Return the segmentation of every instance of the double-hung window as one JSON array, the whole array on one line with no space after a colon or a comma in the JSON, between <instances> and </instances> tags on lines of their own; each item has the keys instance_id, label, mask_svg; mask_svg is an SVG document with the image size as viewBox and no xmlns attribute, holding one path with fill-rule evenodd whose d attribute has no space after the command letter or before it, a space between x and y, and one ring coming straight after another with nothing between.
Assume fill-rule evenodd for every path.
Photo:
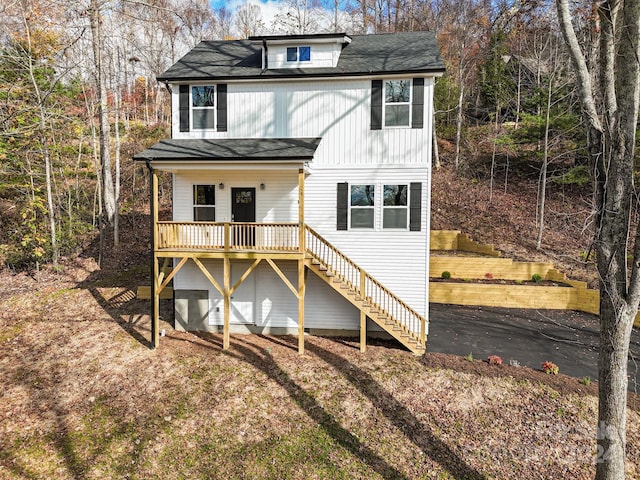
<instances>
[{"instance_id":1,"label":"double-hung window","mask_svg":"<svg viewBox=\"0 0 640 480\"><path fill-rule=\"evenodd\" d=\"M214 185L193 185L193 217L194 221L211 222L215 221L215 189Z\"/></svg>"},{"instance_id":2,"label":"double-hung window","mask_svg":"<svg viewBox=\"0 0 640 480\"><path fill-rule=\"evenodd\" d=\"M196 130L215 130L219 132L227 132L227 84L205 85L195 85L181 84L179 87L178 97L179 117L179 132L187 132Z\"/></svg>"},{"instance_id":3,"label":"double-hung window","mask_svg":"<svg viewBox=\"0 0 640 480\"><path fill-rule=\"evenodd\" d=\"M350 198L350 228L374 228L374 220L375 206L374 201L375 185L351 185Z\"/></svg>"},{"instance_id":4,"label":"double-hung window","mask_svg":"<svg viewBox=\"0 0 640 480\"><path fill-rule=\"evenodd\" d=\"M384 185L383 196L384 196L383 205L383 228L387 228L406 229L408 216L408 186L406 185Z\"/></svg>"},{"instance_id":5,"label":"double-hung window","mask_svg":"<svg viewBox=\"0 0 640 480\"><path fill-rule=\"evenodd\" d=\"M215 102L215 86L211 85L191 85L191 102L192 124L192 129L197 130L211 130L215 129L215 119L216 115Z\"/></svg>"},{"instance_id":6,"label":"double-hung window","mask_svg":"<svg viewBox=\"0 0 640 480\"><path fill-rule=\"evenodd\" d=\"M307 62L311 60L310 58L311 46L299 46L297 47L287 47L287 62Z\"/></svg>"},{"instance_id":7,"label":"double-hung window","mask_svg":"<svg viewBox=\"0 0 640 480\"><path fill-rule=\"evenodd\" d=\"M407 79L401 80L386 80L384 83L384 102L383 106L384 110L384 127L407 127L411 125L411 80Z\"/></svg>"}]
</instances>

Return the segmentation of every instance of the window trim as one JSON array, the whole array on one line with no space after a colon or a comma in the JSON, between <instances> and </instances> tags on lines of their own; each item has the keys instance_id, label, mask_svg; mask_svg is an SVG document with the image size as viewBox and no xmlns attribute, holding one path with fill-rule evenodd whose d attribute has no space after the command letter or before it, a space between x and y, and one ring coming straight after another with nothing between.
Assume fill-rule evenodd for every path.
<instances>
[{"instance_id":1,"label":"window trim","mask_svg":"<svg viewBox=\"0 0 640 480\"><path fill-rule=\"evenodd\" d=\"M382 230L400 230L405 231L409 230L410 217L410 184L408 183L404 184L400 183L397 184L385 183L382 186L383 198L381 212L381 226ZM389 186L405 186L406 205L385 205L384 194L385 196L385 189ZM389 210L405 210L405 225L399 227L395 226L385 227L384 220L385 211Z\"/></svg>"},{"instance_id":2,"label":"window trim","mask_svg":"<svg viewBox=\"0 0 640 480\"><path fill-rule=\"evenodd\" d=\"M409 78L403 78L397 79L392 78L382 80L382 114L381 116L382 128L387 129L408 128L412 128L413 98L413 79ZM386 97L387 84L394 81L404 81L409 82L408 93L409 91L409 100L406 102L387 102ZM408 111L408 123L401 125L386 125L386 110L388 105L397 106L406 106Z\"/></svg>"},{"instance_id":3,"label":"window trim","mask_svg":"<svg viewBox=\"0 0 640 480\"><path fill-rule=\"evenodd\" d=\"M376 230L376 207L377 203L375 194L377 187L377 183L355 183L349 184L348 197L348 226L349 230ZM373 187L373 205L352 205L352 188L361 186L368 187ZM352 210L372 210L372 226L353 226L352 221Z\"/></svg>"},{"instance_id":4,"label":"window trim","mask_svg":"<svg viewBox=\"0 0 640 480\"><path fill-rule=\"evenodd\" d=\"M217 131L216 127L218 118L218 100L217 96L218 92L218 86L215 84L189 84L189 109L190 131ZM193 89L200 87L213 87L213 105L201 107L194 106L193 97ZM213 112L213 127L209 128L197 128L194 124L193 115L194 111L201 111L209 110Z\"/></svg>"},{"instance_id":5,"label":"window trim","mask_svg":"<svg viewBox=\"0 0 640 480\"><path fill-rule=\"evenodd\" d=\"M192 217L194 222L215 222L217 206L216 205L216 188L215 184L208 184L200 183L198 184L193 184L192 211ZM202 186L203 187L212 187L213 191L213 197L214 204L197 204L197 188ZM213 209L213 220L196 220L196 209L200 209L202 208Z\"/></svg>"},{"instance_id":6,"label":"window trim","mask_svg":"<svg viewBox=\"0 0 640 480\"><path fill-rule=\"evenodd\" d=\"M384 181L374 181L373 183L369 182L361 182L353 184L354 185L374 185L374 202L373 206L363 208L374 208L374 213L373 228L357 227L351 227L351 192L350 187L353 186L348 182L338 182L336 189L336 231L360 230L382 232L386 230L399 232L400 231L418 232L422 231L422 204L423 200L422 196L423 182L410 182L394 184L390 183L386 183L386 185L407 185L407 205L398 207L394 206L389 206L385 208L407 208L407 225L405 228L393 227L384 228ZM380 189L382 186L382 195L378 194L378 199L375 198L375 189Z\"/></svg>"},{"instance_id":7,"label":"window trim","mask_svg":"<svg viewBox=\"0 0 640 480\"><path fill-rule=\"evenodd\" d=\"M285 55L286 63L292 64L299 63L304 63L311 62L311 45L300 45L298 46L292 46L286 47ZM300 50L301 48L305 48L309 49L309 58L304 60L301 59ZM289 52L295 49L295 59L291 60L289 58Z\"/></svg>"}]
</instances>

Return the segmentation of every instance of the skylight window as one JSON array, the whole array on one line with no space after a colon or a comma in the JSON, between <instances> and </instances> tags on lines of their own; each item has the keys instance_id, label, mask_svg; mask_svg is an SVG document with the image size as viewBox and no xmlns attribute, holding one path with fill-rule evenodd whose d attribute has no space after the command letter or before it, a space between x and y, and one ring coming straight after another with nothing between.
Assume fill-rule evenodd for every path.
<instances>
[{"instance_id":1,"label":"skylight window","mask_svg":"<svg viewBox=\"0 0 640 480\"><path fill-rule=\"evenodd\" d=\"M307 62L311 60L310 57L311 46L300 46L298 47L287 47L287 62Z\"/></svg>"}]
</instances>

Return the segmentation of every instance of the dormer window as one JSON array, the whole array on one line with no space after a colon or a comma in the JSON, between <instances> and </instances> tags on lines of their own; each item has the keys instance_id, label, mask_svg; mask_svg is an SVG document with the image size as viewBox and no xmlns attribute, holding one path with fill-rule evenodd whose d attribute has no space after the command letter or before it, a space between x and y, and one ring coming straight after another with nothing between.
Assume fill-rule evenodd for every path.
<instances>
[{"instance_id":1,"label":"dormer window","mask_svg":"<svg viewBox=\"0 0 640 480\"><path fill-rule=\"evenodd\" d=\"M309 62L311 59L310 51L311 53L311 46L299 46L297 47L287 47L287 62Z\"/></svg>"}]
</instances>

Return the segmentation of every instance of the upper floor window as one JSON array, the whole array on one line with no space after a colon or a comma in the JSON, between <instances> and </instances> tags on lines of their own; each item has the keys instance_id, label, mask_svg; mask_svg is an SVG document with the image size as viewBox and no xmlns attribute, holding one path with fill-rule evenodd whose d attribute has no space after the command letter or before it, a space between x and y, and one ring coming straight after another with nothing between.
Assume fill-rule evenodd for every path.
<instances>
[{"instance_id":1,"label":"upper floor window","mask_svg":"<svg viewBox=\"0 0 640 480\"><path fill-rule=\"evenodd\" d=\"M310 56L311 46L299 46L297 47L287 47L287 62L307 62L311 60Z\"/></svg>"},{"instance_id":2,"label":"upper floor window","mask_svg":"<svg viewBox=\"0 0 640 480\"><path fill-rule=\"evenodd\" d=\"M192 127L195 130L215 129L215 86L210 85L191 86Z\"/></svg>"},{"instance_id":3,"label":"upper floor window","mask_svg":"<svg viewBox=\"0 0 640 480\"><path fill-rule=\"evenodd\" d=\"M215 189L214 185L193 185L193 217L194 221L212 222L215 221Z\"/></svg>"},{"instance_id":4,"label":"upper floor window","mask_svg":"<svg viewBox=\"0 0 640 480\"><path fill-rule=\"evenodd\" d=\"M215 130L219 132L227 132L227 84L205 85L196 85L180 84L178 94L179 118L179 132L188 132L194 130Z\"/></svg>"},{"instance_id":5,"label":"upper floor window","mask_svg":"<svg viewBox=\"0 0 640 480\"><path fill-rule=\"evenodd\" d=\"M384 82L384 126L389 127L401 126L406 127L410 126L411 108L411 80L408 79L404 80L388 80Z\"/></svg>"},{"instance_id":6,"label":"upper floor window","mask_svg":"<svg viewBox=\"0 0 640 480\"><path fill-rule=\"evenodd\" d=\"M374 228L374 203L375 185L351 185L350 206L350 228Z\"/></svg>"},{"instance_id":7,"label":"upper floor window","mask_svg":"<svg viewBox=\"0 0 640 480\"><path fill-rule=\"evenodd\" d=\"M395 228L406 229L408 216L408 199L407 194L408 186L406 185L384 185L384 189L383 194L384 198L383 203L383 228Z\"/></svg>"},{"instance_id":8,"label":"upper floor window","mask_svg":"<svg viewBox=\"0 0 640 480\"><path fill-rule=\"evenodd\" d=\"M425 111L424 98L425 78L414 78L412 79L397 79L391 80L373 79L371 85L371 121L370 128L375 131L384 128L423 128Z\"/></svg>"}]
</instances>

